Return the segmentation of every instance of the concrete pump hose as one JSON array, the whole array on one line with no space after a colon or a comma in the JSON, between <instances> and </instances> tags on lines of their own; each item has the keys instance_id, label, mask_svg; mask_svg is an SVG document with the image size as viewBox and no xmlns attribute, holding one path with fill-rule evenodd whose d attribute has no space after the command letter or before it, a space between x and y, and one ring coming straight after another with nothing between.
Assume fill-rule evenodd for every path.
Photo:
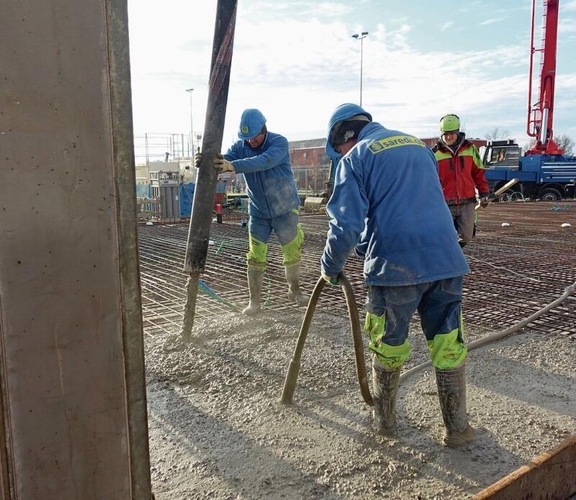
<instances>
[{"instance_id":1,"label":"concrete pump hose","mask_svg":"<svg viewBox=\"0 0 576 500\"><path fill-rule=\"evenodd\" d=\"M352 288L343 270L338 277L340 283L344 290L352 332L354 347L358 379L363 398L368 405L373 406L373 401L369 389L367 380L361 330L359 320L357 307ZM316 284L308 304L305 316L300 331L297 344L291 360L289 366L280 400L281 403L287 404L291 404L300 367L300 362L301 356L313 316L318 300L326 282L321 276Z\"/></svg>"},{"instance_id":2,"label":"concrete pump hose","mask_svg":"<svg viewBox=\"0 0 576 500\"><path fill-rule=\"evenodd\" d=\"M565 288L564 292L561 296L533 314L514 325L504 330L474 341L467 345L468 351L474 350L504 338L515 333L552 309L556 307L566 300L576 290L576 282ZM400 376L400 382L414 374L432 365L431 361L427 361L408 370Z\"/></svg>"},{"instance_id":3,"label":"concrete pump hose","mask_svg":"<svg viewBox=\"0 0 576 500\"><path fill-rule=\"evenodd\" d=\"M344 289L347 305L354 346L357 374L362 396L364 400L369 406L373 406L373 400L369 390L366 373L364 353L364 348L362 340L362 333L359 320L359 315L357 305L352 287L343 271L340 273L339 280Z\"/></svg>"}]
</instances>

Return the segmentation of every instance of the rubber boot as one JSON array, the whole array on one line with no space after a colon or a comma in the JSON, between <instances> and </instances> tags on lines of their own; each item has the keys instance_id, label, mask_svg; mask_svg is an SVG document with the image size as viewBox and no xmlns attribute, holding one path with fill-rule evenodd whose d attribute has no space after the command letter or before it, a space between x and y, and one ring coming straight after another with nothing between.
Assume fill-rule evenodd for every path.
<instances>
[{"instance_id":1,"label":"rubber boot","mask_svg":"<svg viewBox=\"0 0 576 500\"><path fill-rule=\"evenodd\" d=\"M289 267L285 267L285 273L289 288L288 297L290 301L295 303L300 306L307 305L309 301L309 296L302 293L299 286L300 264L297 264Z\"/></svg>"},{"instance_id":2,"label":"rubber boot","mask_svg":"<svg viewBox=\"0 0 576 500\"><path fill-rule=\"evenodd\" d=\"M377 361L373 354L372 363L373 399L374 403L373 418L375 431L379 434L391 437L396 435L396 401L399 383L400 368L390 369L385 367Z\"/></svg>"},{"instance_id":3,"label":"rubber boot","mask_svg":"<svg viewBox=\"0 0 576 500\"><path fill-rule=\"evenodd\" d=\"M476 436L475 430L469 425L466 408L466 392L465 363L462 363L458 368L443 370L436 369L436 376L440 405L445 428L444 444L449 447L457 447L471 442L475 440Z\"/></svg>"},{"instance_id":4,"label":"rubber boot","mask_svg":"<svg viewBox=\"0 0 576 500\"><path fill-rule=\"evenodd\" d=\"M261 300L262 286L264 274L264 270L249 268L247 272L250 299L249 304L242 312L244 315L253 316L257 314L261 311Z\"/></svg>"}]
</instances>

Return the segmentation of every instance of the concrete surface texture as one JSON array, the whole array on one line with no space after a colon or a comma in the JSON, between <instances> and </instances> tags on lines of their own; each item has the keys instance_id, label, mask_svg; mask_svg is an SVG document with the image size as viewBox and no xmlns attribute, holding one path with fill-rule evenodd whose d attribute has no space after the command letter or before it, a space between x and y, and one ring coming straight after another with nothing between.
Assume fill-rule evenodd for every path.
<instances>
[{"instance_id":1,"label":"concrete surface texture","mask_svg":"<svg viewBox=\"0 0 576 500\"><path fill-rule=\"evenodd\" d=\"M471 352L467 365L468 387L468 408L471 424L478 429L478 441L461 449L448 449L441 444L443 427L432 368L421 371L402 381L397 409L399 429L397 440L376 436L371 429L371 409L362 399L356 377L352 339L348 319L316 310L304 351L292 405L282 405L279 399L305 311L296 308L287 314L265 313L253 319L233 313L216 318L203 318L196 322L192 341L184 345L176 328L172 334L146 335L150 440L153 487L157 500L203 499L315 499L375 498L398 499L467 499L576 433L576 342L562 335L535 333L529 329ZM428 351L416 322L410 337L413 351L405 370L428 360ZM469 341L494 332L468 328Z\"/></svg>"},{"instance_id":2,"label":"concrete surface texture","mask_svg":"<svg viewBox=\"0 0 576 500\"><path fill-rule=\"evenodd\" d=\"M145 320L145 338L152 478L157 500L203 499L468 499L576 433L576 335L574 325L574 294L515 334L471 351L467 363L469 417L478 434L477 442L456 451L442 446L443 427L433 370L428 367L402 380L397 408L399 431L396 440L376 436L371 428L371 409L362 398L357 379L351 330L341 287L326 286L321 294L302 356L300 372L291 406L278 403L305 312L286 301L287 290L277 243L271 244L265 309L261 315L249 319L204 293L199 299L191 343L182 343L180 336L185 275L168 264L180 266L186 227L141 228L140 238ZM472 270L464 279L464 314L468 344L512 327L560 297L576 280L574 264L575 202L562 203L497 203L480 212L477 237L464 249ZM241 307L247 302L245 275L246 233L238 224L214 224L205 280L221 297ZM302 217L305 236L302 287L309 294L319 276L319 261L326 235L326 216ZM428 351L415 316L410 338L412 351L403 373L428 360ZM345 268L358 302L362 323L365 290L360 259L349 258ZM367 359L368 379L372 373Z\"/></svg>"}]
</instances>

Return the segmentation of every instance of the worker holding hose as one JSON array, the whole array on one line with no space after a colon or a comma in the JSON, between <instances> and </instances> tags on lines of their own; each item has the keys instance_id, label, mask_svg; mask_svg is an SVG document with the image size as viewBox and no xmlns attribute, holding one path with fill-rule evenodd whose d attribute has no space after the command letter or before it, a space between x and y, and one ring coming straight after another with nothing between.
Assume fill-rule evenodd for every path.
<instances>
[{"instance_id":1,"label":"worker holding hose","mask_svg":"<svg viewBox=\"0 0 576 500\"><path fill-rule=\"evenodd\" d=\"M331 284L338 284L338 276L352 250L364 259L364 275L368 290L367 294L365 330L369 337L369 348L372 353L374 414L374 425L378 433L389 436L396 435L396 403L400 371L410 354L408 335L411 318L417 310L435 370L440 404L445 429L444 443L451 447L467 443L475 439L475 430L469 425L466 408L465 360L467 356L461 307L462 295L462 276L470 271L460 246L450 212L444 200L433 153L421 140L402 132L388 129L372 121L371 114L356 104L343 104L334 111L329 122L326 152L331 157L340 155L334 178L333 193L326 207L330 220L326 243L321 260L322 277Z\"/></svg>"},{"instance_id":2,"label":"worker holding hose","mask_svg":"<svg viewBox=\"0 0 576 500\"><path fill-rule=\"evenodd\" d=\"M304 234L299 221L299 210L300 202L290 161L289 147L287 139L281 135L267 131L266 119L259 109L246 109L241 117L238 135L240 140L234 143L225 153L214 159L214 164L219 171L240 173L244 175L249 199L249 250L247 254L247 274L250 298L249 305L243 310L243 314L253 316L260 312L263 279L267 264L268 242L273 230L280 242L288 287L288 299L298 305L307 305L309 297L302 293L299 284L301 253L301 247L304 240ZM201 160L201 156L196 154L196 164Z\"/></svg>"}]
</instances>

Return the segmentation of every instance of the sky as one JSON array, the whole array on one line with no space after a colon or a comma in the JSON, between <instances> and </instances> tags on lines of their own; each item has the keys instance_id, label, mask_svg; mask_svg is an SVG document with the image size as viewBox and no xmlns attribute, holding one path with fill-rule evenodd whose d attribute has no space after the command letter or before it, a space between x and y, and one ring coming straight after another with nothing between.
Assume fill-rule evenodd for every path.
<instances>
[{"instance_id":1,"label":"sky","mask_svg":"<svg viewBox=\"0 0 576 500\"><path fill-rule=\"evenodd\" d=\"M325 138L328 121L336 106L348 102L359 104L361 95L363 107L387 128L401 130L421 138L437 137L439 118L448 112L460 115L463 130L471 138L485 138L497 128L524 146L529 140L526 132L532 0L483 0L463 2L432 0L412 0L404 3L385 0L328 1L308 0L238 0L230 83L223 140L223 150L236 140L241 112L247 108L259 108L266 116L268 129L286 136L289 141ZM217 0L164 0L160 2L128 0L129 30L134 127L135 136L154 133L189 134L192 126L196 135L202 135L206 119L206 106ZM576 139L576 0L560 1L554 121L554 136L567 135ZM542 0L536 0L536 48L541 48ZM365 31L369 34L361 41L351 36ZM539 81L533 82L534 90L539 90ZM536 68L541 59L535 55Z\"/></svg>"}]
</instances>

